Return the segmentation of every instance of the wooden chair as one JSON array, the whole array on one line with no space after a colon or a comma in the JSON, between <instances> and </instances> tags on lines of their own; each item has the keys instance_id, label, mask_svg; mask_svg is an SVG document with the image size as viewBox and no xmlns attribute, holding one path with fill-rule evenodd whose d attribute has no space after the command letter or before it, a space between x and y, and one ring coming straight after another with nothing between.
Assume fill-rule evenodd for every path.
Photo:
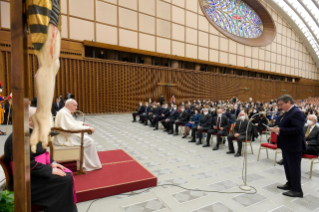
<instances>
[{"instance_id":1,"label":"wooden chair","mask_svg":"<svg viewBox=\"0 0 319 212\"><path fill-rule=\"evenodd\" d=\"M311 164L310 169L309 177L311 180L312 174L313 164L315 163L319 163L319 159L318 155L312 155L306 154L302 154L302 158L306 159L310 159L311 160ZM318 160L315 162L313 161Z\"/></svg>"},{"instance_id":2,"label":"wooden chair","mask_svg":"<svg viewBox=\"0 0 319 212\"><path fill-rule=\"evenodd\" d=\"M261 143L259 150L258 157L257 156L257 161L259 161L260 151L262 149L266 149L267 158L269 158L268 153L268 149L276 150L275 151L274 167L276 164L277 155L280 151L280 150L277 146L277 137L278 137L276 133L271 132L270 136L270 140L269 143Z\"/></svg>"},{"instance_id":3,"label":"wooden chair","mask_svg":"<svg viewBox=\"0 0 319 212\"><path fill-rule=\"evenodd\" d=\"M180 130L179 131L179 135L182 135L182 130L184 133L184 125L183 124L179 124Z\"/></svg>"},{"instance_id":4,"label":"wooden chair","mask_svg":"<svg viewBox=\"0 0 319 212\"><path fill-rule=\"evenodd\" d=\"M83 170L83 166L84 146L84 133L88 133L90 136L92 133L92 131L88 129L86 130L65 130L61 128L52 128L51 131L61 132L68 133L72 134L81 133L81 146L72 146L74 147L63 146L53 145L52 142L49 143L50 147L50 155L55 161L59 162L76 161L80 161L80 169L77 171L72 173L75 175L84 174L87 172Z\"/></svg>"},{"instance_id":5,"label":"wooden chair","mask_svg":"<svg viewBox=\"0 0 319 212\"><path fill-rule=\"evenodd\" d=\"M6 190L10 191L9 186L9 180L12 175L12 171L10 165L6 163L4 159L4 155L1 155L0 158L0 164L2 167L4 171L6 182ZM31 211L34 212L39 211L43 211L42 207L39 206L31 203Z\"/></svg>"},{"instance_id":6,"label":"wooden chair","mask_svg":"<svg viewBox=\"0 0 319 212\"><path fill-rule=\"evenodd\" d=\"M2 167L4 171L6 182L6 188L9 192L10 191L9 188L9 179L12 175L12 173L10 165L5 162L4 158L4 154L0 156L0 164Z\"/></svg>"}]
</instances>

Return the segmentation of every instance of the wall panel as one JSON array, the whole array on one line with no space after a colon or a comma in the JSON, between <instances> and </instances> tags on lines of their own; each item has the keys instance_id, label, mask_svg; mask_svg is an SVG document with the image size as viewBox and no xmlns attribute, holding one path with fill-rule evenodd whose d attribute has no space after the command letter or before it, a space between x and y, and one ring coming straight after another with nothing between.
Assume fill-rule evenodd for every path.
<instances>
[{"instance_id":1,"label":"wall panel","mask_svg":"<svg viewBox=\"0 0 319 212\"><path fill-rule=\"evenodd\" d=\"M179 69L114 61L90 59L85 58L81 59L76 59L68 57L60 57L61 67L56 78L55 97L61 94L64 98L67 92L73 93L79 104L79 110L88 113L105 113L126 112L136 110L139 101L147 102L150 98L157 101L162 93L167 103L173 93L176 96L178 104L196 99L226 100L236 96L242 101L248 101L249 97L252 97L254 101L268 101L286 93L291 95L296 99L306 98L310 96L315 97L319 96L319 84L317 81L302 79L296 83L278 81L227 74L221 74ZM4 85L3 91L3 95L7 95L11 93L11 69L10 64L11 53L8 51L0 51L1 61L0 71ZM30 52L28 59L28 64L30 84L30 99L36 96L34 77L39 66L36 56ZM166 83L166 85L158 85L158 83ZM172 84L172 86L167 86L167 84Z\"/></svg>"}]
</instances>

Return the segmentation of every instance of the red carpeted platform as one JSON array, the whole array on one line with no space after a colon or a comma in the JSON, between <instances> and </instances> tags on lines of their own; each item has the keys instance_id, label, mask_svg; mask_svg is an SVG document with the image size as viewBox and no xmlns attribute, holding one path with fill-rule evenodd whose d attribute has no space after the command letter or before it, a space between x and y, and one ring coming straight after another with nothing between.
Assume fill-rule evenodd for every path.
<instances>
[{"instance_id":1,"label":"red carpeted platform","mask_svg":"<svg viewBox=\"0 0 319 212\"><path fill-rule=\"evenodd\" d=\"M102 164L102 169L89 172L84 175L75 175L75 187L76 189L78 202L81 202L104 197L115 195L136 190L152 187L157 185L157 178L123 150L114 150L110 151L104 151L98 153Z\"/></svg>"}]
</instances>

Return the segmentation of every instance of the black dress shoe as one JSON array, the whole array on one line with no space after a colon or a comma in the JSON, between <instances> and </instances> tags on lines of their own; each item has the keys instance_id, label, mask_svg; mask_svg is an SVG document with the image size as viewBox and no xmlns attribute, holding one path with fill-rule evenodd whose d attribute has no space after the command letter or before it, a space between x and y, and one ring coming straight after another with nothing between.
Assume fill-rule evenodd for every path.
<instances>
[{"instance_id":1,"label":"black dress shoe","mask_svg":"<svg viewBox=\"0 0 319 212\"><path fill-rule=\"evenodd\" d=\"M165 129L164 132L168 132L170 130Z\"/></svg>"},{"instance_id":2,"label":"black dress shoe","mask_svg":"<svg viewBox=\"0 0 319 212\"><path fill-rule=\"evenodd\" d=\"M282 193L283 195L291 197L298 197L303 198L303 192L289 191Z\"/></svg>"},{"instance_id":3,"label":"black dress shoe","mask_svg":"<svg viewBox=\"0 0 319 212\"><path fill-rule=\"evenodd\" d=\"M202 142L197 142L196 145L202 145Z\"/></svg>"},{"instance_id":4,"label":"black dress shoe","mask_svg":"<svg viewBox=\"0 0 319 212\"><path fill-rule=\"evenodd\" d=\"M208 144L206 144L202 147L210 147L210 145Z\"/></svg>"},{"instance_id":5,"label":"black dress shoe","mask_svg":"<svg viewBox=\"0 0 319 212\"><path fill-rule=\"evenodd\" d=\"M228 152L225 153L227 154L234 154L236 152L232 151L228 151Z\"/></svg>"},{"instance_id":6,"label":"black dress shoe","mask_svg":"<svg viewBox=\"0 0 319 212\"><path fill-rule=\"evenodd\" d=\"M174 136L178 136L180 134L175 133Z\"/></svg>"},{"instance_id":7,"label":"black dress shoe","mask_svg":"<svg viewBox=\"0 0 319 212\"><path fill-rule=\"evenodd\" d=\"M156 129L152 129L154 130L158 130L158 128L154 128Z\"/></svg>"},{"instance_id":8,"label":"black dress shoe","mask_svg":"<svg viewBox=\"0 0 319 212\"><path fill-rule=\"evenodd\" d=\"M132 122L137 122L133 120Z\"/></svg>"},{"instance_id":9,"label":"black dress shoe","mask_svg":"<svg viewBox=\"0 0 319 212\"><path fill-rule=\"evenodd\" d=\"M277 186L278 189L287 190L291 190L292 188L292 187L286 184L285 184L281 186Z\"/></svg>"},{"instance_id":10,"label":"black dress shoe","mask_svg":"<svg viewBox=\"0 0 319 212\"><path fill-rule=\"evenodd\" d=\"M241 157L241 154L239 153L237 153L233 156L236 157Z\"/></svg>"},{"instance_id":11,"label":"black dress shoe","mask_svg":"<svg viewBox=\"0 0 319 212\"><path fill-rule=\"evenodd\" d=\"M186 135L185 135L181 138L186 138L188 136Z\"/></svg>"},{"instance_id":12,"label":"black dress shoe","mask_svg":"<svg viewBox=\"0 0 319 212\"><path fill-rule=\"evenodd\" d=\"M219 149L216 145L213 149L214 151Z\"/></svg>"},{"instance_id":13,"label":"black dress shoe","mask_svg":"<svg viewBox=\"0 0 319 212\"><path fill-rule=\"evenodd\" d=\"M276 162L277 164L282 165L284 164L283 159L281 160Z\"/></svg>"},{"instance_id":14,"label":"black dress shoe","mask_svg":"<svg viewBox=\"0 0 319 212\"><path fill-rule=\"evenodd\" d=\"M188 142L197 142L195 140L191 140Z\"/></svg>"},{"instance_id":15,"label":"black dress shoe","mask_svg":"<svg viewBox=\"0 0 319 212\"><path fill-rule=\"evenodd\" d=\"M169 131L168 134L173 134L173 132L171 131Z\"/></svg>"}]
</instances>

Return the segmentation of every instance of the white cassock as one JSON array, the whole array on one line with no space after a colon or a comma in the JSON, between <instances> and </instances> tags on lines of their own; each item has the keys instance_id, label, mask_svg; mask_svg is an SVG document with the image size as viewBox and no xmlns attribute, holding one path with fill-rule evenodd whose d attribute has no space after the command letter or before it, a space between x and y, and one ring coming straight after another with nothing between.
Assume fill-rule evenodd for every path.
<instances>
[{"instance_id":1,"label":"white cassock","mask_svg":"<svg viewBox=\"0 0 319 212\"><path fill-rule=\"evenodd\" d=\"M93 139L85 133L84 138L84 150L83 167L86 171L90 171L102 168L100 160L98 156L95 144ZM65 130L76 130L89 129L89 126L83 126L83 122L77 121L74 119L69 109L63 107L59 112L58 110L55 120L55 127L64 129ZM56 145L65 146L81 146L81 133L73 134L60 132L61 133L54 137L53 143Z\"/></svg>"}]
</instances>

